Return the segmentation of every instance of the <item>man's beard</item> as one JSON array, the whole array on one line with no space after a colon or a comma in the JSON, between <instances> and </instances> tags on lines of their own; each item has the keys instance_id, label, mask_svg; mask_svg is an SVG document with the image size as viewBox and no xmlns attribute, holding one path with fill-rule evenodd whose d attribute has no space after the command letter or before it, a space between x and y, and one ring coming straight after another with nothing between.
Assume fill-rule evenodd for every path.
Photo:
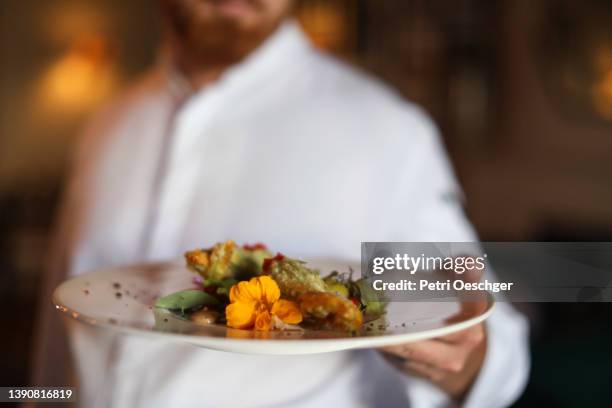
<instances>
[{"instance_id":1,"label":"man's beard","mask_svg":"<svg viewBox=\"0 0 612 408\"><path fill-rule=\"evenodd\" d=\"M261 42L265 36L255 30L249 30L242 27L234 21L221 21L205 26L192 27L181 39L185 51L190 52L195 59L215 58L229 62L234 62L240 60Z\"/></svg>"},{"instance_id":2,"label":"man's beard","mask_svg":"<svg viewBox=\"0 0 612 408\"><path fill-rule=\"evenodd\" d=\"M213 59L218 62L229 63L234 63L239 61L260 44L276 27L263 24L255 26L249 26L236 18L226 18L220 15L212 16L205 20L196 16L188 10L178 7L173 7L169 10L166 10L172 34L184 54L188 54L190 59L204 62Z\"/></svg>"}]
</instances>

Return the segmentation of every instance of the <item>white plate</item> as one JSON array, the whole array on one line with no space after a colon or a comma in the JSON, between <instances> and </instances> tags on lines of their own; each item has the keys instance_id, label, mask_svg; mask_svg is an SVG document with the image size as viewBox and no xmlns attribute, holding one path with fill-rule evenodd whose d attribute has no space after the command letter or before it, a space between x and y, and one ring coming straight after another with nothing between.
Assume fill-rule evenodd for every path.
<instances>
[{"instance_id":1,"label":"white plate","mask_svg":"<svg viewBox=\"0 0 612 408\"><path fill-rule=\"evenodd\" d=\"M237 353L290 355L317 353L384 346L417 341L442 336L468 328L485 320L493 312L494 302L490 295L487 301L475 308L473 301L467 309L457 298L449 298L439 302L390 302L385 318L364 325L360 333L353 335L342 332L312 330L272 332L260 332L249 330L239 330L213 324L204 326L182 320L169 313L155 313L152 306L157 298L180 290L194 287L193 280L195 275L187 270L181 263L158 263L99 270L64 282L54 292L53 301L59 311L81 322L132 334L145 335L162 340L182 341L201 347ZM319 260L309 262L325 273L332 270L347 271L347 264Z\"/></svg>"}]
</instances>

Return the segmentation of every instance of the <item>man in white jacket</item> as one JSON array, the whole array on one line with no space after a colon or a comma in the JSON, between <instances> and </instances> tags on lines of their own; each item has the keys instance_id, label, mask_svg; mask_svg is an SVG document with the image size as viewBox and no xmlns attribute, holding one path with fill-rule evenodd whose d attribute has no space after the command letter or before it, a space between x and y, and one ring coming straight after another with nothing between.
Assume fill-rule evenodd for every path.
<instances>
[{"instance_id":1,"label":"man in white jacket","mask_svg":"<svg viewBox=\"0 0 612 408\"><path fill-rule=\"evenodd\" d=\"M162 62L135 87L97 116L87 130L78 154L64 210L59 254L69 275L77 275L95 268L179 257L186 249L205 246L230 238L240 242L264 242L276 250L301 257L320 256L357 260L361 241L473 241L477 239L456 198L460 193L433 124L421 111L372 78L313 49L288 16L291 0L166 0L161 2L168 19L168 51ZM509 306L501 304L487 323L449 337L376 351L283 357L239 355L193 348L77 326L70 333L79 379L81 404L87 407L273 407L445 406L457 403L475 407L506 406L519 396L526 380L528 368L525 320Z\"/></svg>"}]
</instances>

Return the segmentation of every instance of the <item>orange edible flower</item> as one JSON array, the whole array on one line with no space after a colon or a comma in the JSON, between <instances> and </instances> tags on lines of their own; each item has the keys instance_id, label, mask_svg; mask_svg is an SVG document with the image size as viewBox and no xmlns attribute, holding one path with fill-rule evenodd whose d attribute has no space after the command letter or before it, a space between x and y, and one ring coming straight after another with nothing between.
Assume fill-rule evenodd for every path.
<instances>
[{"instance_id":1,"label":"orange edible flower","mask_svg":"<svg viewBox=\"0 0 612 408\"><path fill-rule=\"evenodd\" d=\"M278 319L287 324L299 324L302 320L302 314L298 306L292 301L280 299L280 290L276 282L270 276L259 276L247 281L239 282L230 288L230 303L226 308L226 317L228 326L239 329L249 329L254 328L260 331L267 331L274 326L274 320Z\"/></svg>"}]
</instances>

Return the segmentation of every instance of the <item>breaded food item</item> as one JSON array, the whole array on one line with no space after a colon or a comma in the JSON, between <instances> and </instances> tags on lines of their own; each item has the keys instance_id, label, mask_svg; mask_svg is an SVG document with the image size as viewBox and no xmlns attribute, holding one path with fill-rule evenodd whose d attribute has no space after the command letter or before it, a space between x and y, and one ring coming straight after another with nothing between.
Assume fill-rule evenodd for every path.
<instances>
[{"instance_id":1,"label":"breaded food item","mask_svg":"<svg viewBox=\"0 0 612 408\"><path fill-rule=\"evenodd\" d=\"M234 288L255 277L268 276L278 288L280 301L293 303L303 316L305 326L316 329L346 331L350 332L357 331L362 325L365 319L369 321L382 316L386 309L386 300L379 296L364 279L353 280L352 274L342 274L335 271L323 278L318 270L308 267L305 261L288 258L281 254L273 256L263 244L237 246L234 241L229 240L217 244L207 249L198 249L185 253L188 267L203 277L202 287L203 293L209 294L224 307L230 307L228 293ZM208 313L192 311L194 320L206 322L211 319ZM272 325L276 329L290 329L287 325L278 326Z\"/></svg>"},{"instance_id":2,"label":"breaded food item","mask_svg":"<svg viewBox=\"0 0 612 408\"><path fill-rule=\"evenodd\" d=\"M188 267L203 277L204 279L214 281L221 281L227 279L235 279L240 280L245 279L262 274L263 260L272 256L263 245L257 245L240 247L236 245L234 241L229 240L224 242L216 244L212 248L204 249L198 249L186 252L185 256Z\"/></svg>"},{"instance_id":3,"label":"breaded food item","mask_svg":"<svg viewBox=\"0 0 612 408\"><path fill-rule=\"evenodd\" d=\"M363 316L358 306L348 299L329 292L309 292L301 295L297 301L306 321L310 320L319 327L326 329L349 331L355 331L359 329L363 322Z\"/></svg>"},{"instance_id":4,"label":"breaded food item","mask_svg":"<svg viewBox=\"0 0 612 408\"><path fill-rule=\"evenodd\" d=\"M264 264L264 273L267 274L276 281L281 291L283 299L295 300L304 294L312 292L325 292L327 288L325 283L317 271L307 267L305 262L298 260L287 258L281 255L278 255L271 259L267 259Z\"/></svg>"}]
</instances>

